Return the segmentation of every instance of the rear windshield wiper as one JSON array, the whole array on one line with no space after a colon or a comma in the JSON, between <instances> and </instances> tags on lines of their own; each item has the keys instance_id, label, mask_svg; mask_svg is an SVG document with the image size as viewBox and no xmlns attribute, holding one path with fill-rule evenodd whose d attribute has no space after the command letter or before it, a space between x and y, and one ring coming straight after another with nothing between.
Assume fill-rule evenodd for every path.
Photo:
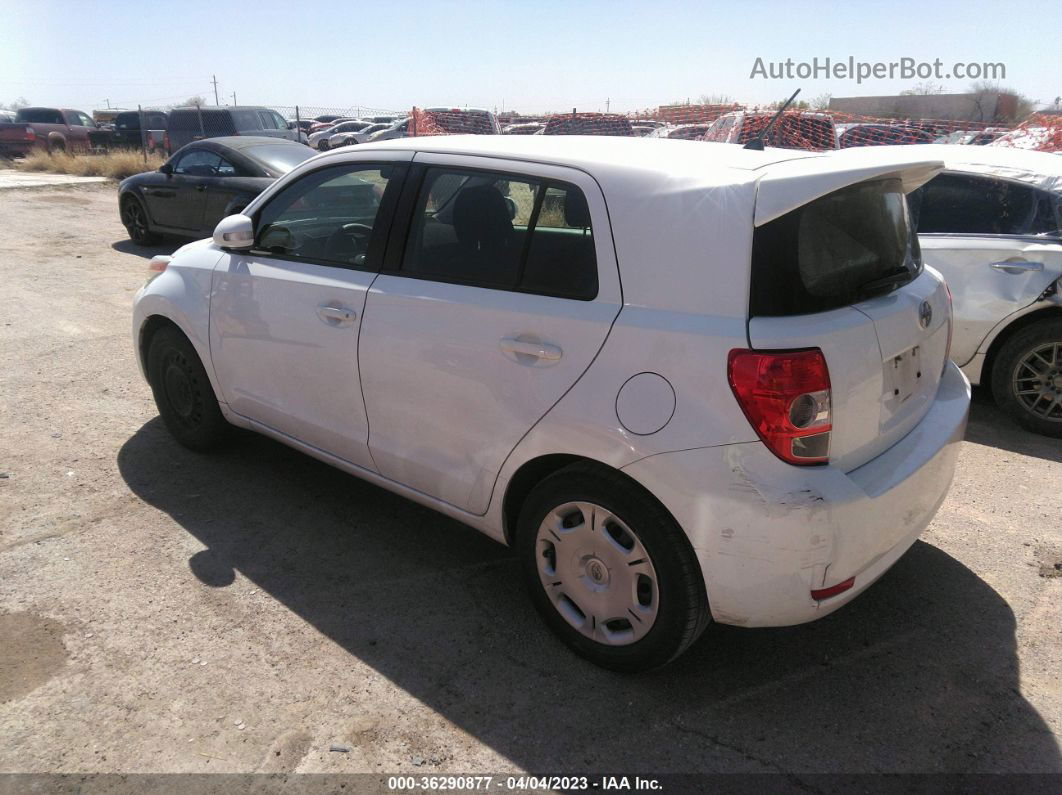
<instances>
[{"instance_id":1,"label":"rear windshield wiper","mask_svg":"<svg viewBox=\"0 0 1062 795\"><path fill-rule=\"evenodd\" d=\"M911 281L915 274L912 270L905 268L901 268L883 276L869 280L860 285L857 289L858 295L863 296L870 294L876 293L886 288L892 287L894 288Z\"/></svg>"}]
</instances>

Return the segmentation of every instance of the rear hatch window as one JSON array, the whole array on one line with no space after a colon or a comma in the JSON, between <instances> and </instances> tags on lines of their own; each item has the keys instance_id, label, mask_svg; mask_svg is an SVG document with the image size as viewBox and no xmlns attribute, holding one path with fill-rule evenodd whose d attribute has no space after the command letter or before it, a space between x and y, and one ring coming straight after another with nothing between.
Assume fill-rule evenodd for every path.
<instances>
[{"instance_id":1,"label":"rear hatch window","mask_svg":"<svg viewBox=\"0 0 1062 795\"><path fill-rule=\"evenodd\" d=\"M831 386L832 416L829 461L848 472L883 452L910 432L928 411L937 391L947 354L949 315L947 294L940 279L923 267L899 178L859 182L813 200L754 230L748 331L750 343L757 350L821 349L828 367Z\"/></svg>"},{"instance_id":2,"label":"rear hatch window","mask_svg":"<svg viewBox=\"0 0 1062 795\"><path fill-rule=\"evenodd\" d=\"M899 179L860 183L824 196L756 229L753 243L750 316L782 316L815 313L845 306L894 290L917 277L922 269L920 251L909 222L907 206Z\"/></svg>"}]
</instances>

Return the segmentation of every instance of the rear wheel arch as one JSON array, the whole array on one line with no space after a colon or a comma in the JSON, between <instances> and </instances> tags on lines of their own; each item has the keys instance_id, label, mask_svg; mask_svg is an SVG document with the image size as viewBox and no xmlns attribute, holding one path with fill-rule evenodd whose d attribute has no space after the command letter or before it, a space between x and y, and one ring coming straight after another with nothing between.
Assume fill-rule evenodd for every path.
<instances>
[{"instance_id":1,"label":"rear wheel arch","mask_svg":"<svg viewBox=\"0 0 1062 795\"><path fill-rule=\"evenodd\" d=\"M521 511L528 497L538 484L555 473L574 465L590 470L597 470L625 480L633 490L639 492L642 498L652 502L667 514L680 527L670 510L640 482L621 470L588 457L572 454L547 454L528 460L522 464L508 481L502 505L503 530L506 543L512 546Z\"/></svg>"},{"instance_id":2,"label":"rear wheel arch","mask_svg":"<svg viewBox=\"0 0 1062 795\"><path fill-rule=\"evenodd\" d=\"M1062 319L1062 307L1056 306L1049 306L1022 316L1016 319L997 334L990 344L983 363L979 385L991 391L992 385L992 373L997 355L1010 338L1024 329L1041 321Z\"/></svg>"}]
</instances>

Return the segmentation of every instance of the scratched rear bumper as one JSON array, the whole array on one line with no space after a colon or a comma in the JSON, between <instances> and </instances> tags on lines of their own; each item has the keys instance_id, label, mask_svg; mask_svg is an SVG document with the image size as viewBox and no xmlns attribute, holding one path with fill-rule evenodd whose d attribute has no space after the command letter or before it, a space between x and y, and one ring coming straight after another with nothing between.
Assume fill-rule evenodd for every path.
<instances>
[{"instance_id":1,"label":"scratched rear bumper","mask_svg":"<svg viewBox=\"0 0 1062 795\"><path fill-rule=\"evenodd\" d=\"M904 439L873 460L847 474L832 467L795 467L780 461L759 442L663 454L638 461L623 470L647 486L670 509L691 540L703 571L713 618L719 622L749 626L779 626L803 623L825 615L853 599L895 563L928 525L948 492L965 428L970 396L969 383L954 364L949 364L932 409ZM855 586L839 595L822 601L813 600L809 592L854 578Z\"/></svg>"}]
</instances>

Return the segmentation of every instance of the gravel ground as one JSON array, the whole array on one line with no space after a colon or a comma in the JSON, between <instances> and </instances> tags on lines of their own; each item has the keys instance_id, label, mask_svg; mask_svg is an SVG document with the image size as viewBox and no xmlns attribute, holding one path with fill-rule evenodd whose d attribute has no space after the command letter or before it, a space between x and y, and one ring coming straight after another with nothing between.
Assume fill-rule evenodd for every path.
<instances>
[{"instance_id":1,"label":"gravel ground","mask_svg":"<svg viewBox=\"0 0 1062 795\"><path fill-rule=\"evenodd\" d=\"M180 448L166 435L135 364L129 330L131 296L145 278L147 253L130 245L118 221L114 186L0 191L0 523L0 772L508 772L729 772L1062 771L1058 740L1062 725L1062 444L1020 431L978 393L952 493L926 534L889 574L851 605L815 624L773 631L711 627L690 653L665 670L634 678L602 672L572 656L543 629L520 588L511 554L473 531L258 436L243 434L223 453L202 457Z\"/></svg>"}]
</instances>

